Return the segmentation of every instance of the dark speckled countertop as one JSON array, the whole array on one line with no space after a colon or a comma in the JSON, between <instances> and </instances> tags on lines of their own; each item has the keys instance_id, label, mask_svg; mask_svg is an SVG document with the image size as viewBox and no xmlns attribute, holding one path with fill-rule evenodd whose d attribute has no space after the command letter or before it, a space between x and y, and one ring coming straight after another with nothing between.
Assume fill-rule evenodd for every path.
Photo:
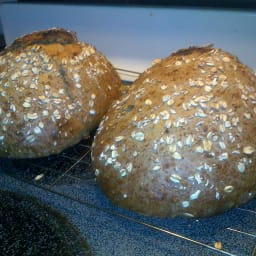
<instances>
[{"instance_id":1,"label":"dark speckled countertop","mask_svg":"<svg viewBox=\"0 0 256 256\"><path fill-rule=\"evenodd\" d=\"M192 255L203 256L220 256L224 255L251 256L256 256L256 199L247 204L216 217L205 219L168 218L164 219L142 216L113 206L100 191L95 181L93 172L90 167L90 141L83 141L78 145L57 156L42 159L30 160L13 160L1 159L0 168L0 188L32 196L60 211L75 225L90 245L95 255L101 256L134 256L138 255L157 256L172 255L179 256L188 256ZM217 250L218 245L222 246Z\"/></svg>"}]
</instances>

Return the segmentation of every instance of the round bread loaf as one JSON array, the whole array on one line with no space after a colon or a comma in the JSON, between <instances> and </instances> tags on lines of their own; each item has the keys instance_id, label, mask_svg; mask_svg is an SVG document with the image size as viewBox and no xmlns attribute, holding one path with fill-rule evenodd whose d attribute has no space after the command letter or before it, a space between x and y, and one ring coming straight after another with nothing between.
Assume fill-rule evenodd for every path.
<instances>
[{"instance_id":1,"label":"round bread loaf","mask_svg":"<svg viewBox=\"0 0 256 256\"><path fill-rule=\"evenodd\" d=\"M130 89L127 95L122 97L112 105L99 126L92 148L92 156L93 164L99 185L113 203L117 205L143 214L163 217L172 216L207 217L215 215L246 202L256 196L256 189L256 78L253 72L239 61L235 56L211 46L183 49L160 61L141 74Z\"/></svg>"},{"instance_id":2,"label":"round bread loaf","mask_svg":"<svg viewBox=\"0 0 256 256\"><path fill-rule=\"evenodd\" d=\"M78 142L89 135L90 131L96 128L113 99L119 96L121 81L115 69L105 57L93 47L85 43L78 42L75 33L55 28L30 34L17 39L0 54L0 156L14 158L30 158L41 157L56 154Z\"/></svg>"}]
</instances>

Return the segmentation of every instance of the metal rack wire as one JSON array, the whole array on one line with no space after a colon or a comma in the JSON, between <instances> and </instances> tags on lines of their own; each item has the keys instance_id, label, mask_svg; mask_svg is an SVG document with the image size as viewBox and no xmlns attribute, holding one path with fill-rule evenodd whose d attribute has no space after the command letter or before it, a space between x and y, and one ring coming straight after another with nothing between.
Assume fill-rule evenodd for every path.
<instances>
[{"instance_id":1,"label":"metal rack wire","mask_svg":"<svg viewBox=\"0 0 256 256\"><path fill-rule=\"evenodd\" d=\"M6 175L10 176L61 196L75 201L79 203L122 219L130 223L136 223L144 227L176 238L177 240L186 241L199 248L204 248L210 252L206 255L252 256L256 256L256 200L239 208L233 210L215 218L199 220L185 220L186 226L186 230L183 229L184 223L184 219L169 220L143 217L113 206L106 201L103 205L89 198L81 197L81 187L89 190L97 186L91 164L90 152L93 135L91 139L82 141L73 147L66 150L61 154L40 159L22 160L1 159L0 167ZM120 72L131 73L131 76L136 77L137 73L119 69ZM65 189L67 186L72 188L73 193L71 194Z\"/></svg>"}]
</instances>

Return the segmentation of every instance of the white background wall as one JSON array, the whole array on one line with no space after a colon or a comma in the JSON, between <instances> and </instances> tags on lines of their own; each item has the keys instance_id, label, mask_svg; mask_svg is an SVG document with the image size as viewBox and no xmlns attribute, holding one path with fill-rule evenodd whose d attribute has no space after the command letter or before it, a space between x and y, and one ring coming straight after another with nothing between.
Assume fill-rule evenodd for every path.
<instances>
[{"instance_id":1,"label":"white background wall","mask_svg":"<svg viewBox=\"0 0 256 256\"><path fill-rule=\"evenodd\" d=\"M203 45L211 43L238 56L242 61L251 67L256 71L256 14L252 11L237 11L202 9L155 8L115 7L76 5L24 4L2 4L0 11L3 27L3 31L8 44L12 42L17 36L37 30L46 29L52 27L61 27L76 31L79 39L85 41L94 45L110 59L116 67L138 71L142 71L150 65L153 59L165 57L177 49L187 47L193 45Z\"/></svg>"}]
</instances>

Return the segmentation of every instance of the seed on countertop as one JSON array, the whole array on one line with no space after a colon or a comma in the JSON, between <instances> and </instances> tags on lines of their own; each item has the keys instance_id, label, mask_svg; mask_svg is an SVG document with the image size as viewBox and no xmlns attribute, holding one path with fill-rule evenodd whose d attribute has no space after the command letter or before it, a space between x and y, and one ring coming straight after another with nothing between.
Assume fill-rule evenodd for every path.
<instances>
[{"instance_id":1,"label":"seed on countertop","mask_svg":"<svg viewBox=\"0 0 256 256\"><path fill-rule=\"evenodd\" d=\"M247 146L243 148L243 153L248 154L249 155L254 153L255 152L255 148L251 146Z\"/></svg>"},{"instance_id":2,"label":"seed on countertop","mask_svg":"<svg viewBox=\"0 0 256 256\"><path fill-rule=\"evenodd\" d=\"M222 250L222 243L223 242L219 241L214 243L214 247L219 250Z\"/></svg>"}]
</instances>

